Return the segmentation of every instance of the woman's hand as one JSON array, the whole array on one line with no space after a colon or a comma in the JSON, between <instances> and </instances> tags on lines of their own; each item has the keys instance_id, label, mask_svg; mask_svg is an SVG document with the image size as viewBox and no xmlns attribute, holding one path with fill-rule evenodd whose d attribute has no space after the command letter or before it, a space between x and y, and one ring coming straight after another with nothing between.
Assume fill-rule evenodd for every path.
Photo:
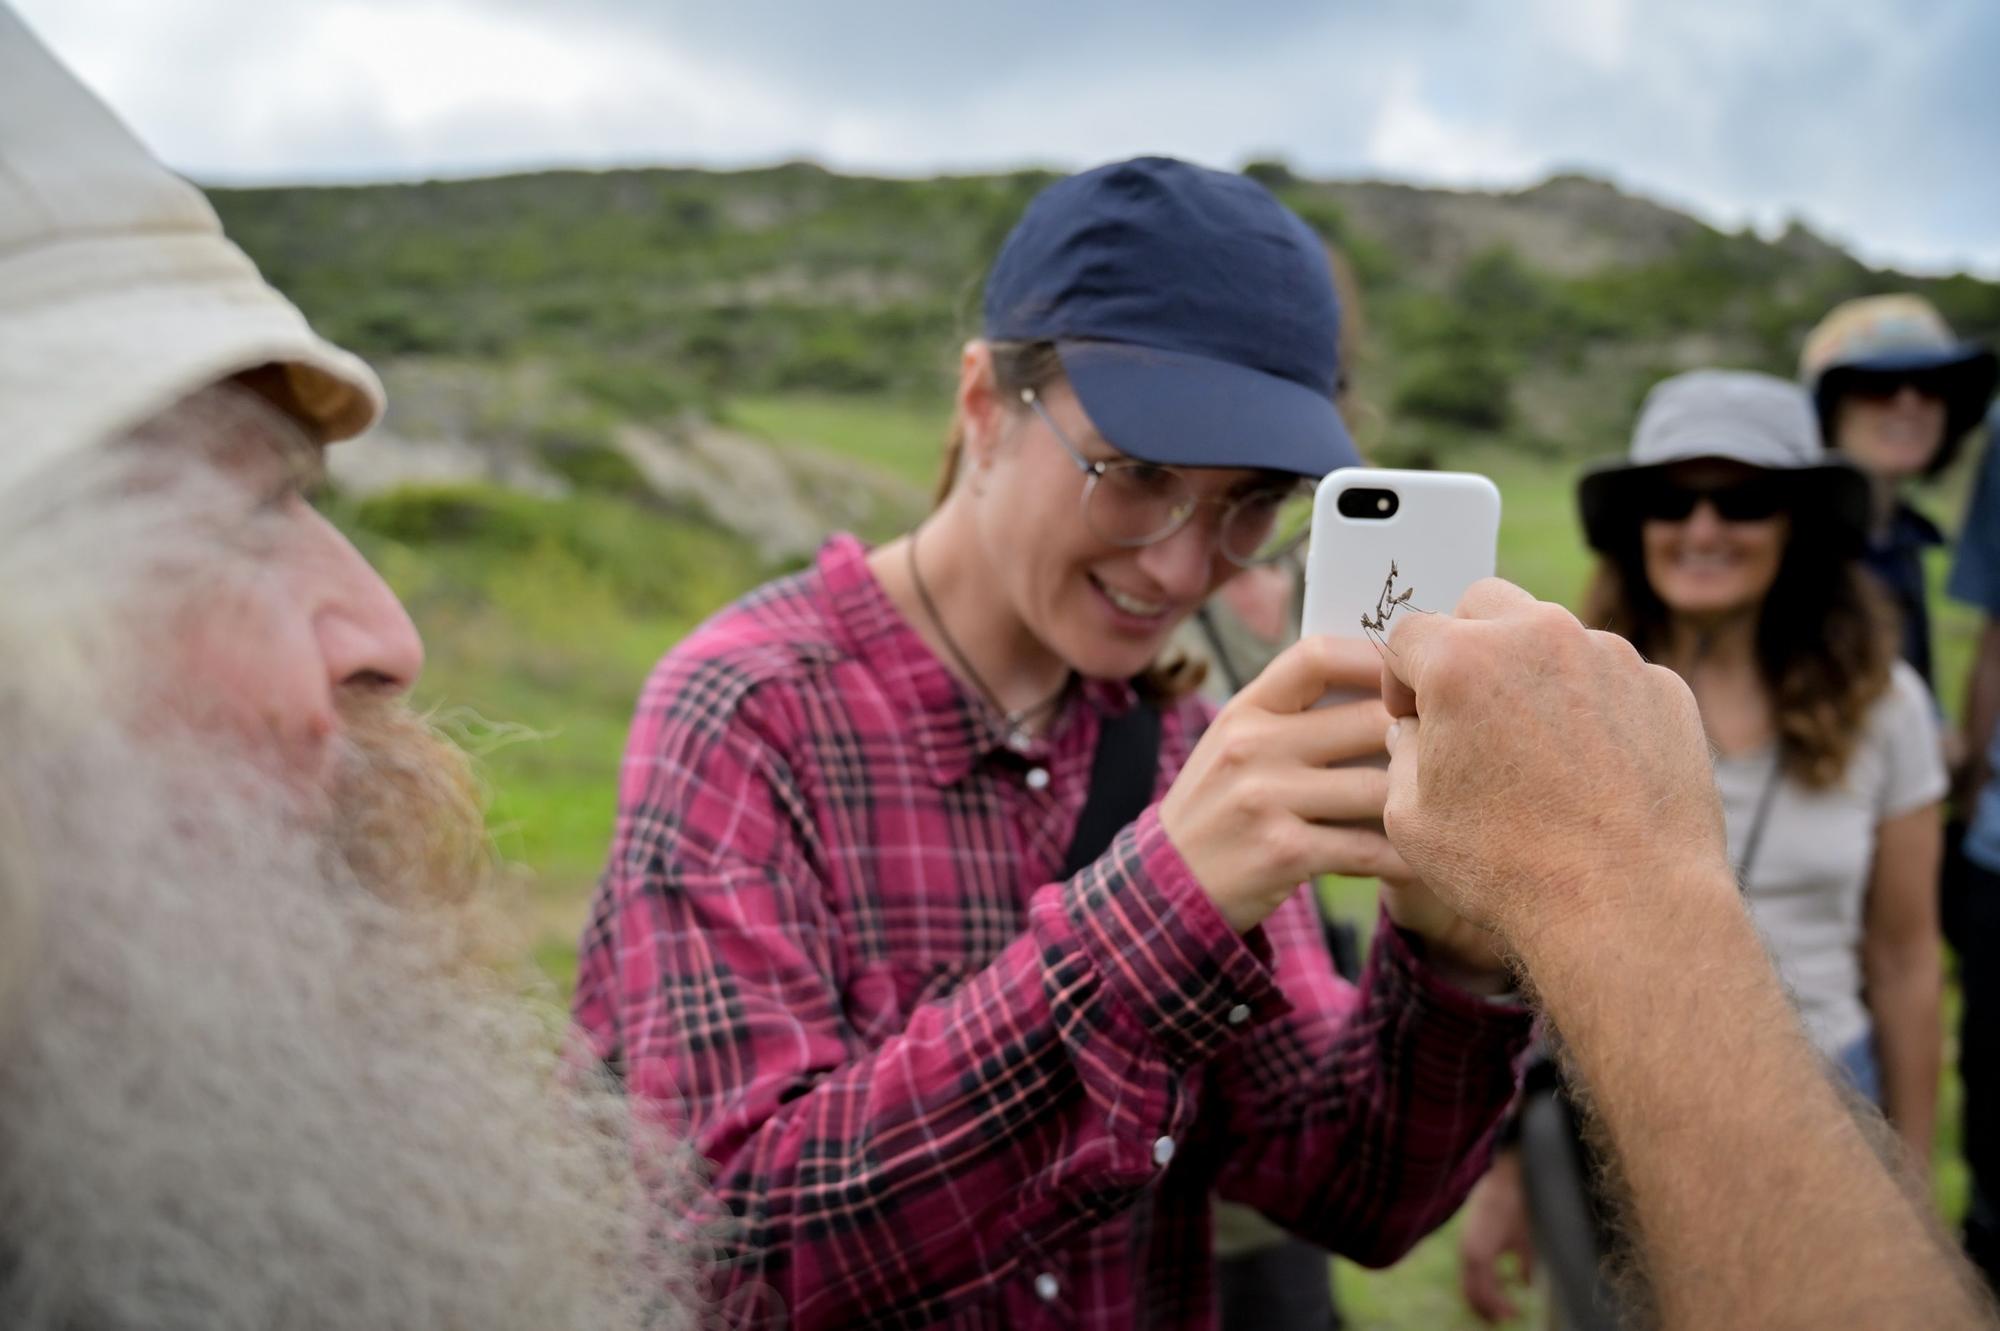
<instances>
[{"instance_id":1,"label":"woman's hand","mask_svg":"<svg viewBox=\"0 0 2000 1331\"><path fill-rule=\"evenodd\" d=\"M1226 706L1205 734L1161 803L1159 817L1163 830L1231 927L1242 933L1259 924L1307 880L1323 874L1402 879L1414 878L1380 830L1389 779L1381 766L1337 766L1382 755L1390 717L1377 696L1382 662L1369 643L1312 636L1283 652ZM1359 701L1315 706L1332 689L1368 695Z\"/></svg>"},{"instance_id":2,"label":"woman's hand","mask_svg":"<svg viewBox=\"0 0 2000 1331\"><path fill-rule=\"evenodd\" d=\"M1507 1254L1515 1255L1519 1284L1526 1285L1532 1278L1535 1258L1518 1148L1497 1152L1490 1170L1472 1190L1465 1208L1459 1243L1461 1289L1467 1304L1480 1319L1490 1325L1516 1318L1519 1314L1501 1270L1500 1259Z\"/></svg>"},{"instance_id":3,"label":"woman's hand","mask_svg":"<svg viewBox=\"0 0 2000 1331\"><path fill-rule=\"evenodd\" d=\"M1391 921L1406 932L1421 937L1425 961L1436 974L1465 991L1482 996L1497 996L1512 990L1513 978L1495 936L1460 916L1420 881L1385 878L1381 885L1381 901Z\"/></svg>"}]
</instances>

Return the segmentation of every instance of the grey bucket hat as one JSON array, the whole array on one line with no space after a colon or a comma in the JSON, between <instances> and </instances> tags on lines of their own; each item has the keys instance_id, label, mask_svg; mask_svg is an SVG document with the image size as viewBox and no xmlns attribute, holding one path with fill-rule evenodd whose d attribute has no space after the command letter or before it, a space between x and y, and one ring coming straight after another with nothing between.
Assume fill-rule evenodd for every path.
<instances>
[{"instance_id":1,"label":"grey bucket hat","mask_svg":"<svg viewBox=\"0 0 2000 1331\"><path fill-rule=\"evenodd\" d=\"M1797 383L1757 372L1705 369L1674 376L1655 385L1645 398L1627 456L1591 466L1579 482L1578 501L1587 540L1599 552L1611 552L1637 530L1643 510L1637 501L1668 466L1699 459L1721 459L1783 475L1792 514L1822 524L1838 541L1859 547L1868 532L1870 497L1867 479L1851 464L1825 452L1811 396Z\"/></svg>"}]
</instances>

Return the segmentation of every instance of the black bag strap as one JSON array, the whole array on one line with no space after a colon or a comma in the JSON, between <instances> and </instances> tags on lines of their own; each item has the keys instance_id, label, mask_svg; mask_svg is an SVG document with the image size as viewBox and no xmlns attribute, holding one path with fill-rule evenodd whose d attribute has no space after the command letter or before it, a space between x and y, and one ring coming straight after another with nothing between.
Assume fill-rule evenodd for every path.
<instances>
[{"instance_id":1,"label":"black bag strap","mask_svg":"<svg viewBox=\"0 0 2000 1331\"><path fill-rule=\"evenodd\" d=\"M1104 717L1094 754L1088 794L1065 858L1061 876L1067 879L1102 856L1118 832L1140 815L1151 801L1156 778L1161 729L1160 711L1150 702L1141 699L1121 715Z\"/></svg>"}]
</instances>

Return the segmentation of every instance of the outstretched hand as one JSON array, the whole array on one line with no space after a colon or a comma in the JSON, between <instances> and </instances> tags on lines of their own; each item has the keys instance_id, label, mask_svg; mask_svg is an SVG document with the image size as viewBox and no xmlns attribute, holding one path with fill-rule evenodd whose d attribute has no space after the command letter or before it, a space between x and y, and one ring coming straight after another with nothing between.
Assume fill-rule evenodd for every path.
<instances>
[{"instance_id":1,"label":"outstretched hand","mask_svg":"<svg viewBox=\"0 0 2000 1331\"><path fill-rule=\"evenodd\" d=\"M1398 623L1381 665L1384 704L1395 718L1384 826L1393 845L1422 880L1455 912L1491 931L1510 949L1551 922L1596 909L1622 890L1725 863L1722 817L1698 711L1686 684L1671 671L1647 664L1623 637L1584 628L1569 612L1496 578L1470 588L1453 615L1422 616Z\"/></svg>"}]
</instances>

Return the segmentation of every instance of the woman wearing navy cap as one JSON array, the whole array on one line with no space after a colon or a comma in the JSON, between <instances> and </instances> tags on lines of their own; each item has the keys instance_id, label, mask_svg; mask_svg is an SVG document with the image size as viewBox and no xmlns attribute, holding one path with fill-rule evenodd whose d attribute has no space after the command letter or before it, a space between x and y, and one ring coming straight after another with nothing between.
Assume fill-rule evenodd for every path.
<instances>
[{"instance_id":1,"label":"woman wearing navy cap","mask_svg":"<svg viewBox=\"0 0 2000 1331\"><path fill-rule=\"evenodd\" d=\"M1378 828L1386 782L1380 769L1329 765L1381 752L1388 716L1375 701L1314 709L1328 688L1376 688L1374 649L1317 640L1290 650L1217 715L1163 655L1173 629L1223 582L1295 544L1311 479L1356 456L1333 404L1339 312L1320 240L1254 181L1163 159L1135 159L1059 181L1030 204L986 285L985 332L961 356L948 492L917 531L872 551L836 536L809 571L752 592L666 655L643 694L626 756L615 844L583 939L576 1016L612 1070L695 1142L712 1167L702 1218L712 1221L725 1320L794 1326L1212 1326L1211 1195L1242 1201L1330 1248L1388 1262L1451 1213L1481 1167L1528 1025L1486 947L1408 876ZM1335 977L1301 883L1325 872L1387 877L1385 923L1358 987Z\"/></svg>"}]
</instances>

